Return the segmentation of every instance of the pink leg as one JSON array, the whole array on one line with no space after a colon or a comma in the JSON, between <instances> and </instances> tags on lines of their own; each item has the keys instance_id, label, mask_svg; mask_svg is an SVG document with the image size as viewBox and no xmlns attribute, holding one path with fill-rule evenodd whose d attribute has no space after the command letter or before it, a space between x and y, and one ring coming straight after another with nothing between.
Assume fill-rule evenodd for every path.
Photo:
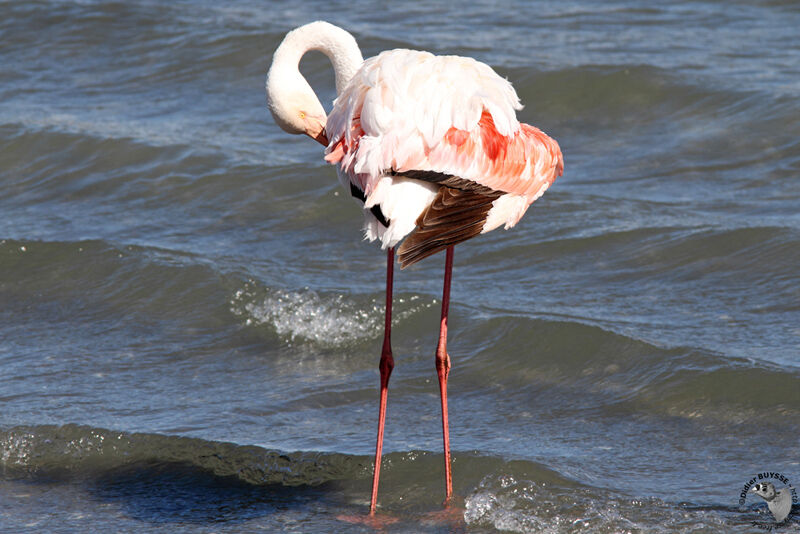
<instances>
[{"instance_id":1,"label":"pink leg","mask_svg":"<svg viewBox=\"0 0 800 534\"><path fill-rule=\"evenodd\" d=\"M385 332L381 357L379 365L380 373L380 399L378 428L370 509L370 515L374 515L376 505L381 461L385 419L389 378L394 366L390 340L391 326L392 293L393 277L394 248L389 248L387 255L386 307L385 326Z\"/></svg>"},{"instance_id":2,"label":"pink leg","mask_svg":"<svg viewBox=\"0 0 800 534\"><path fill-rule=\"evenodd\" d=\"M449 245L446 250L446 263L445 268L439 341L436 353L436 367L439 381L442 411L442 423L445 467L446 487L446 495L445 504L448 504L452 496L452 483L448 417L447 398L447 380L450 368L450 358L446 348L447 338L447 321L452 273L454 245Z\"/></svg>"}]
</instances>

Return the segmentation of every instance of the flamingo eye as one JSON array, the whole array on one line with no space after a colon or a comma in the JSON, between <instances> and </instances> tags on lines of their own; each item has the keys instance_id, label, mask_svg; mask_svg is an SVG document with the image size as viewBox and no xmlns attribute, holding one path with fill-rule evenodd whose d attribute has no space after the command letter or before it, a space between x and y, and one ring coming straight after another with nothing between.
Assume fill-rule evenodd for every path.
<instances>
[{"instance_id":1,"label":"flamingo eye","mask_svg":"<svg viewBox=\"0 0 800 534\"><path fill-rule=\"evenodd\" d=\"M300 113L300 117L301 119L305 119L306 115L306 113L302 111Z\"/></svg>"}]
</instances>

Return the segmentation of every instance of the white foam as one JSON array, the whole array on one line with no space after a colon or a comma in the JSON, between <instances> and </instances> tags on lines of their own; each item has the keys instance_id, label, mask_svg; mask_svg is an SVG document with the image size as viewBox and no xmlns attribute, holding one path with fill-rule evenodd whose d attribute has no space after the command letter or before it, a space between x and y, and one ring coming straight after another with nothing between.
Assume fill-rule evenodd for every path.
<instances>
[{"instance_id":1,"label":"white foam","mask_svg":"<svg viewBox=\"0 0 800 534\"><path fill-rule=\"evenodd\" d=\"M321 295L307 288L295 292L283 290L259 290L251 280L241 289L236 292L231 302L231 312L245 319L245 325L271 325L279 336L285 338L288 343L309 342L326 346L341 346L368 339L381 335L384 322L384 304L382 299L371 299L365 304L360 305L345 295ZM395 299L394 321L402 320L424 307L430 307L432 303L424 303L417 295L406 299Z\"/></svg>"},{"instance_id":2,"label":"white foam","mask_svg":"<svg viewBox=\"0 0 800 534\"><path fill-rule=\"evenodd\" d=\"M726 532L730 526L730 518L726 517L724 510L676 505L653 498L636 499L611 492L574 484L563 485L527 480L518 480L508 474L488 475L465 501L464 519L468 525L490 527L503 531L556 533L567 532L634 532L693 531L697 525L704 525L711 531Z\"/></svg>"}]
</instances>

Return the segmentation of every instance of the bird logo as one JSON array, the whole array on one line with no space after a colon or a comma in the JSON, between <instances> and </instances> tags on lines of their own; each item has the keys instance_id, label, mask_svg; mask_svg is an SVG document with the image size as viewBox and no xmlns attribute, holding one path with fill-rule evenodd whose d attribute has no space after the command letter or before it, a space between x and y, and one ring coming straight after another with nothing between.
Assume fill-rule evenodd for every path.
<instances>
[{"instance_id":1,"label":"bird logo","mask_svg":"<svg viewBox=\"0 0 800 534\"><path fill-rule=\"evenodd\" d=\"M754 485L749 491L759 496L765 500L769 509L777 523L783 522L789 515L793 504L792 493L789 487L785 487L780 489L776 489L773 483L769 482L761 482Z\"/></svg>"}]
</instances>

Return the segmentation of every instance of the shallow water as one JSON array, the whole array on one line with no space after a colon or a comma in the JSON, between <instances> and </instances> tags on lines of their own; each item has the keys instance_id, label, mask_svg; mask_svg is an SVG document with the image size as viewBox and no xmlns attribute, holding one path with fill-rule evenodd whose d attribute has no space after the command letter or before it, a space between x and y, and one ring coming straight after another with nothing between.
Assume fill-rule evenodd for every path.
<instances>
[{"instance_id":1,"label":"shallow water","mask_svg":"<svg viewBox=\"0 0 800 534\"><path fill-rule=\"evenodd\" d=\"M4 2L0 26L0 460L0 530L11 532L227 532L280 531L319 532L581 531L748 532L771 521L763 501L751 495L739 506L741 487L759 472L780 472L796 486L800 477L800 41L800 10L792 2L678 2L660 8L644 2L519 3L503 10L488 2L450 9L432 2L377 8L370 3L50 2ZM437 256L396 274L394 354L378 524L351 523L367 512L375 429L385 256L373 245L361 241L360 215L313 142L280 132L266 112L263 81L273 51L286 31L318 17L353 31L367 57L387 48L410 47L472 56L488 63L513 83L526 106L519 118L544 129L561 143L567 171L513 230L492 232L456 248L450 324L450 411L456 506L444 513L438 388L433 363L444 257ZM325 57L312 53L301 66L326 103L333 98L332 73ZM800 531L796 517L780 531Z\"/></svg>"}]
</instances>

